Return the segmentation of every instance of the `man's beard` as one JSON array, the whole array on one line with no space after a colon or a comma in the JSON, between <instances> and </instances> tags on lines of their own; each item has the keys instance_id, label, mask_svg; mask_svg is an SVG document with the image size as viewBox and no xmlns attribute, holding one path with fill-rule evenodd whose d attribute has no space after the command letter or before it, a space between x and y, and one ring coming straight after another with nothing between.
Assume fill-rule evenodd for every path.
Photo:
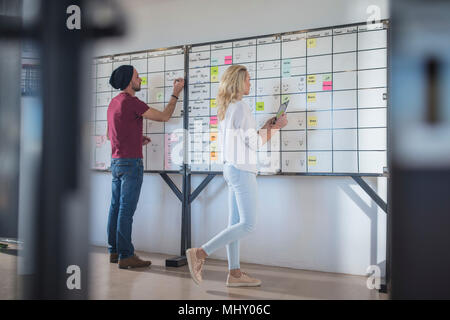
<instances>
[{"instance_id":1,"label":"man's beard","mask_svg":"<svg viewBox=\"0 0 450 320\"><path fill-rule=\"evenodd\" d=\"M137 86L132 86L132 88L135 92L139 92L141 90L141 86L139 85L140 86L135 87Z\"/></svg>"}]
</instances>

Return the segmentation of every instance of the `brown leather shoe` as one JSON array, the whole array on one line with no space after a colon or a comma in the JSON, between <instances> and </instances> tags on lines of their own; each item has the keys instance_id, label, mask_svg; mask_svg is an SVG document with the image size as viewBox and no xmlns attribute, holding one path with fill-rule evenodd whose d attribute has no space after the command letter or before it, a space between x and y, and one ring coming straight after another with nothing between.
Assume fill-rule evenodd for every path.
<instances>
[{"instance_id":1,"label":"brown leather shoe","mask_svg":"<svg viewBox=\"0 0 450 320\"><path fill-rule=\"evenodd\" d=\"M118 254L116 253L110 253L110 263L118 263Z\"/></svg>"},{"instance_id":2,"label":"brown leather shoe","mask_svg":"<svg viewBox=\"0 0 450 320\"><path fill-rule=\"evenodd\" d=\"M120 259L119 262L119 268L124 269L132 268L136 268L147 267L151 265L151 261L145 261L141 259L136 255L134 255L132 256L124 259Z\"/></svg>"}]
</instances>

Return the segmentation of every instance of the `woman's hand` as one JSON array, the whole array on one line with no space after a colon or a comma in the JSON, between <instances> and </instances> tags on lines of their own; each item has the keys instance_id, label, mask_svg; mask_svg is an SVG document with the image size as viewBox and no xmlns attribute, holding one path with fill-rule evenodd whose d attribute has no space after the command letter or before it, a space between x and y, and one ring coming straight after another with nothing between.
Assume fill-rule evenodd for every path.
<instances>
[{"instance_id":1,"label":"woman's hand","mask_svg":"<svg viewBox=\"0 0 450 320\"><path fill-rule=\"evenodd\" d=\"M275 123L276 124L271 124L271 129L280 129L286 126L288 122L286 113L283 113L278 119ZM271 121L275 120L275 116L274 118L270 119Z\"/></svg>"}]
</instances>

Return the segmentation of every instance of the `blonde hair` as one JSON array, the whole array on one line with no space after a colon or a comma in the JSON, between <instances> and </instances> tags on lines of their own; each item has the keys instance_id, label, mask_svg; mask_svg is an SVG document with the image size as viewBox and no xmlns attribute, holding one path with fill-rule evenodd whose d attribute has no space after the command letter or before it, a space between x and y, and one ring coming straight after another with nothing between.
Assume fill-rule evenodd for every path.
<instances>
[{"instance_id":1,"label":"blonde hair","mask_svg":"<svg viewBox=\"0 0 450 320\"><path fill-rule=\"evenodd\" d=\"M230 103L236 102L238 98L241 98L244 92L245 88L245 82L247 74L247 67L240 65L232 65L225 71L220 81L216 102L217 102L218 110L217 114L219 122L225 118L227 109Z\"/></svg>"}]
</instances>

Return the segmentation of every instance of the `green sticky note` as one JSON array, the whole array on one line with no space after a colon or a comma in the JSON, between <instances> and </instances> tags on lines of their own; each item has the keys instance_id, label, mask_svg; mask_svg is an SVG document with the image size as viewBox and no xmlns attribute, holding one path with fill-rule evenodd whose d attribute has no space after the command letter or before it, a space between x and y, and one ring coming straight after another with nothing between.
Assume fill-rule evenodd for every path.
<instances>
[{"instance_id":1,"label":"green sticky note","mask_svg":"<svg viewBox=\"0 0 450 320\"><path fill-rule=\"evenodd\" d=\"M264 111L264 102L257 102L256 105L256 110L259 111Z\"/></svg>"},{"instance_id":2,"label":"green sticky note","mask_svg":"<svg viewBox=\"0 0 450 320\"><path fill-rule=\"evenodd\" d=\"M290 95L282 95L282 103L284 103L290 100Z\"/></svg>"},{"instance_id":3,"label":"green sticky note","mask_svg":"<svg viewBox=\"0 0 450 320\"><path fill-rule=\"evenodd\" d=\"M332 80L331 77L333 75L329 74L325 74L324 76L323 74L323 81L331 81Z\"/></svg>"},{"instance_id":4,"label":"green sticky note","mask_svg":"<svg viewBox=\"0 0 450 320\"><path fill-rule=\"evenodd\" d=\"M161 92L160 91L157 95L157 101L159 102L163 101L163 93Z\"/></svg>"},{"instance_id":5,"label":"green sticky note","mask_svg":"<svg viewBox=\"0 0 450 320\"><path fill-rule=\"evenodd\" d=\"M211 67L211 82L218 82L218 67Z\"/></svg>"},{"instance_id":6,"label":"green sticky note","mask_svg":"<svg viewBox=\"0 0 450 320\"><path fill-rule=\"evenodd\" d=\"M142 80L141 83L143 85L147 84L147 77L141 77Z\"/></svg>"},{"instance_id":7,"label":"green sticky note","mask_svg":"<svg viewBox=\"0 0 450 320\"><path fill-rule=\"evenodd\" d=\"M291 75L291 59L284 59L282 63L282 76L285 77L290 77Z\"/></svg>"}]
</instances>

